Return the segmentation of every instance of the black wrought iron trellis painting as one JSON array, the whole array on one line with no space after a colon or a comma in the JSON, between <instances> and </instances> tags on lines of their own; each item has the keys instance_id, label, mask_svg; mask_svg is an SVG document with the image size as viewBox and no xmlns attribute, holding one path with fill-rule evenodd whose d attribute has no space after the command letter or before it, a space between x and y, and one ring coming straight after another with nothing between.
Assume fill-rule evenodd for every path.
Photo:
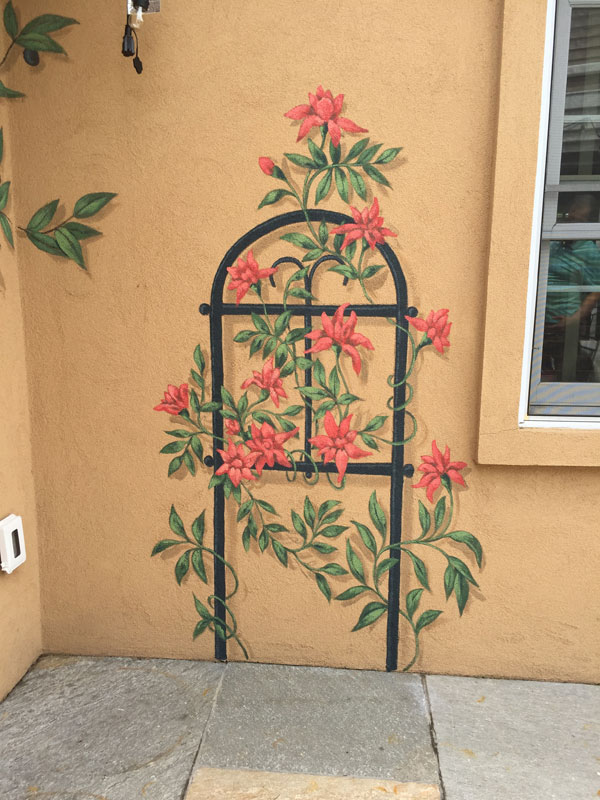
<instances>
[{"instance_id":1,"label":"black wrought iron trellis painting","mask_svg":"<svg viewBox=\"0 0 600 800\"><path fill-rule=\"evenodd\" d=\"M259 208L291 196L301 209L268 219L242 236L228 251L216 271L210 301L199 308L210 320L211 391L209 397L204 351L196 346L190 384L170 385L157 409L178 417L183 427L167 431L172 440L160 451L171 455L169 475L183 468L195 476L198 467L212 472L208 487L214 489L213 547L205 545L206 510L195 518L188 530L173 505L169 522L174 538L160 540L152 554L176 550L175 576L180 585L189 573L208 586L211 569L213 590L204 601L194 594L197 617L194 638L209 630L215 634L215 658L225 660L232 639L249 658L232 604L240 581L226 554L225 503L234 501L244 549L271 554L286 568L293 563L311 576L326 600L362 606L352 631L359 631L387 618L385 669L397 669L400 616L414 635L414 655L403 668L410 669L419 656L419 634L439 617L441 609L421 609L423 591L431 591L427 566L421 555L433 552L446 559L444 589L447 601L453 593L461 616L475 580L467 563L452 551L454 542L467 547L481 567L482 549L478 539L467 531L450 529L454 513L453 483L464 486L465 462L451 461L448 447L441 453L435 441L418 468L422 475L414 488L425 488L431 510L419 499L420 535L411 539L402 538L403 479L413 475L413 466L404 462L404 447L417 433L416 419L408 407L414 394L409 380L421 350L431 345L442 355L450 344L447 308L422 318L407 303L406 283L398 260L385 238L397 235L384 227L377 198L362 211L350 205L351 215L309 207L313 183L315 206L328 195L334 183L341 200L348 203L351 190L366 201L367 187L361 173L376 183L390 185L378 166L391 163L401 150L359 140L344 156L340 143L341 131L367 132L340 115L343 99L319 88L307 106L297 106L285 115L301 121L299 140L317 126L321 136L320 146L308 138L309 156L286 152L287 161L306 172L300 192L285 171L269 158L258 159L262 171L287 186L267 193ZM375 347L360 326L368 317L387 321L393 331L393 367L387 381L390 395L383 413L366 419L364 402L359 395L363 359L370 358ZM301 508L291 510L288 523L271 503L258 495L274 471L284 471L288 480L302 479L308 488L325 479L333 492L331 498L315 505L308 490ZM226 388L224 370L224 321L228 316L247 325L232 338L263 366L241 383L241 395ZM360 476L379 476L389 489L372 491L364 518L347 520L342 498L346 483ZM322 303L315 294L317 271L339 273L341 300L350 281L359 283L365 302ZM267 267L259 265L253 252L265 239L283 230L279 240L302 250L302 259L285 253ZM375 303L371 286L381 270L390 272L395 294L393 303ZM419 585L400 596L400 555L408 557ZM268 279L281 301L266 302L263 282ZM227 291L235 291L235 303L223 300ZM417 343L410 326L423 334ZM256 301L241 303L250 291ZM376 254L384 264L370 263ZM405 436L405 418L412 430ZM391 454L382 458L380 448ZM325 148L329 136L329 159Z\"/></svg>"}]
</instances>

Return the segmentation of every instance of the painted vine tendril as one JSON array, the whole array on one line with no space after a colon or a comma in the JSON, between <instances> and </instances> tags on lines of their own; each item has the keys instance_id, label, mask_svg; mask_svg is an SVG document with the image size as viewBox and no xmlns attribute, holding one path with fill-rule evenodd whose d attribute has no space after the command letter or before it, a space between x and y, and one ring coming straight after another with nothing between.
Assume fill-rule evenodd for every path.
<instances>
[{"instance_id":1,"label":"painted vine tendril","mask_svg":"<svg viewBox=\"0 0 600 800\"><path fill-rule=\"evenodd\" d=\"M293 563L311 577L327 600L362 604L353 632L374 624L390 610L382 583L404 551L420 586L407 592L399 611L414 635L414 654L404 669L412 667L420 653L420 632L437 619L443 610L431 608L419 611L424 591L431 591L427 566L421 555L435 554L445 560L444 589L447 600L453 593L462 616L471 586L478 586L468 565L452 552L453 542L469 549L480 567L483 553L479 541L470 532L452 529L455 509L452 483L465 486L462 473L467 463L451 461L448 446L442 453L434 440L431 454L424 455L418 468L422 475L414 488L425 488L430 509L419 499L420 535L391 544L388 518L375 491L371 494L364 520L347 519L342 499L328 499L316 506L307 493L302 508L291 509L288 522L261 494L269 469L281 469L292 482L301 470L308 487L325 478L340 493L346 488L348 463L370 458L382 447L402 447L416 435L417 420L407 407L415 394L410 382L420 352L432 346L441 354L450 346L448 309L433 311L425 318L406 316L406 324L388 319L406 335L411 351L405 374L398 382L390 375L386 382L391 390L406 384L406 400L396 407L392 396L386 401L387 411L403 411L412 420L412 431L399 442L384 434L390 415L379 413L359 425L364 405L359 381L364 360L376 348L359 328L357 314L344 302L330 315L322 312L319 324L302 327L288 306L291 298L314 300L310 275L317 265L334 262L330 270L358 283L370 303L368 284L382 266L367 264L367 253L394 233L383 226L377 199L362 212L352 207L353 222L333 227L323 221L316 230L307 213L312 184L320 177L314 202L325 199L334 180L340 199L348 203L350 187L364 200L367 187L358 169L376 183L390 184L373 164L389 164L401 148L389 148L376 158L380 146L361 139L343 156L340 141L341 131L358 132L365 130L340 115L343 98L319 88L307 106L297 106L285 115L301 121L299 140L316 126L322 136L321 146L308 139L310 157L286 153L288 161L307 172L301 192L296 190L284 170L265 157L258 161L263 172L285 182L289 189L269 191L260 206L272 204L289 195L301 203L309 233L285 233L280 239L307 251L301 260L292 256L281 257L270 267L260 267L251 249L227 269L231 279L227 289L235 292L237 304L251 291L264 311L248 314L252 327L236 332L234 343L248 347L249 358L259 356L263 364L241 383L240 393L222 386L220 403L206 397L206 361L200 345L196 347L189 382L169 386L157 409L178 418L182 427L166 431L171 440L160 451L171 456L168 474L184 469L192 475L205 468L204 454L217 438L220 459L209 481L209 488L221 486L226 498L236 503L243 548L261 553L272 552L284 568ZM216 553L203 545L205 511L193 522L191 539L173 507L169 526L178 538L159 541L152 555L183 546L174 568L179 585L190 571L208 585L203 553ZM210 629L223 639L234 639L248 658L229 602L240 584L231 565L221 559L233 577L234 587L225 599L210 595L205 606L194 594L198 617L194 637ZM283 313L270 314L263 298L263 282L291 267L283 289ZM313 434L303 446L294 446L300 431L295 421L310 408ZM216 411L224 420L224 437L215 436L211 422ZM222 603L227 622L215 615L215 604ZM323 150L328 137L331 162ZM411 328L423 334L418 342ZM310 385L302 378L310 370Z\"/></svg>"}]
</instances>

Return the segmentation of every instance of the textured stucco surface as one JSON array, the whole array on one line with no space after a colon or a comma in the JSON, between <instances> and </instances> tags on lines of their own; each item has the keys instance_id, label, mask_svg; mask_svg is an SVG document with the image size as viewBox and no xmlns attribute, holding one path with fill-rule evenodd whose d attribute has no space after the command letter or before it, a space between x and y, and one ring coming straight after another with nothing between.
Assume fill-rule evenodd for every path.
<instances>
[{"instance_id":1,"label":"textured stucco surface","mask_svg":"<svg viewBox=\"0 0 600 800\"><path fill-rule=\"evenodd\" d=\"M31 437L25 347L17 254L3 240L0 258L0 520L12 513L22 516L27 556L26 562L9 575L0 570L0 699L10 690L41 652L40 599L36 517L32 468ZM14 152L19 140L12 133L11 116L5 107L0 115L0 125L3 129L4 151L1 168L2 182L12 179L14 192L15 179L14 170ZM12 218L16 206L11 194L5 212Z\"/></svg>"},{"instance_id":2,"label":"textured stucco surface","mask_svg":"<svg viewBox=\"0 0 600 800\"><path fill-rule=\"evenodd\" d=\"M470 464L467 492L458 493L459 525L479 536L486 552L480 583L461 620L454 604L424 635L418 668L424 671L592 681L598 678L597 591L600 564L595 507L599 473L594 469L477 465L483 334L496 139L503 12L502 0L457 0L449 16L446 2L379 0L365 24L364 9L354 2L309 2L285 9L277 0L211 1L194 6L171 3L145 22L141 35L145 71L141 79L119 54L123 20L121 0L111 0L99 16L94 4L55 0L52 11L79 18L81 26L62 33L70 57L50 60L33 76L20 61L12 66L29 98L15 115L21 220L52 197L61 197L67 210L84 191L117 191L119 196L98 219L105 236L87 245L89 276L24 244L20 250L33 420L33 443L40 519L44 533L41 552L45 648L50 651L212 658L212 641L190 638L196 617L188 581L184 590L176 586L170 554L149 560L150 549L167 531L168 508L174 501L187 522L212 503L204 478L166 478L166 457L157 455L168 420L151 411L167 383L186 380L194 345L208 341L208 324L197 312L222 254L239 235L272 213L255 207L271 184L257 168L257 157L294 150L295 128L281 115L321 84L346 94L347 115L369 129L376 140L404 146L404 159L389 172L395 190L378 192L386 221L400 234L394 245L406 274L411 302L421 309L451 308L452 346L444 358L429 356L417 372L415 410L422 427L407 456L416 462L434 438ZM331 606L298 571L282 569L271 556L244 555L239 540L231 536L227 554L242 573L243 587L235 606L254 661L382 668L383 625L352 635L357 609ZM529 25L520 31L521 70L541 70L545 2L524 0ZM433 603L444 609L441 561L432 566ZM514 164L516 183L533 180L535 161ZM352 498L362 509L376 482L356 483ZM406 502L405 534L416 531L416 502ZM274 481L272 500L289 507L289 488ZM401 627L400 663L410 659L410 639ZM539 105L539 92L529 93L522 103L529 108ZM499 408L506 404L502 380L494 398ZM47 11L45 2L29 2L31 13ZM495 312L509 323L506 301ZM403 578L407 587L416 581L406 568ZM506 356L520 365L521 351ZM234 375L246 365L230 363ZM530 205L513 213L530 215Z\"/></svg>"}]
</instances>

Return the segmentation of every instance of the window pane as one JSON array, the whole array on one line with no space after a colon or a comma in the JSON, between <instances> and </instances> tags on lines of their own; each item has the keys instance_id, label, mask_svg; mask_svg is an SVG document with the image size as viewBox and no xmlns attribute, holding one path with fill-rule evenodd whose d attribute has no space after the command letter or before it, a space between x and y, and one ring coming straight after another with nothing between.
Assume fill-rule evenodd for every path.
<instances>
[{"instance_id":1,"label":"window pane","mask_svg":"<svg viewBox=\"0 0 600 800\"><path fill-rule=\"evenodd\" d=\"M596 358L600 341L600 250L596 241L580 240L550 241L543 334L543 342L540 381L547 382L587 383L600 381L600 366Z\"/></svg>"},{"instance_id":2,"label":"window pane","mask_svg":"<svg viewBox=\"0 0 600 800\"><path fill-rule=\"evenodd\" d=\"M596 223L599 221L600 203L600 192L588 192L583 191L575 193L569 192L559 192L556 217L556 223L584 223L589 222Z\"/></svg>"},{"instance_id":3,"label":"window pane","mask_svg":"<svg viewBox=\"0 0 600 800\"><path fill-rule=\"evenodd\" d=\"M561 167L561 176L600 176L600 8L576 7L572 9L567 76Z\"/></svg>"}]
</instances>

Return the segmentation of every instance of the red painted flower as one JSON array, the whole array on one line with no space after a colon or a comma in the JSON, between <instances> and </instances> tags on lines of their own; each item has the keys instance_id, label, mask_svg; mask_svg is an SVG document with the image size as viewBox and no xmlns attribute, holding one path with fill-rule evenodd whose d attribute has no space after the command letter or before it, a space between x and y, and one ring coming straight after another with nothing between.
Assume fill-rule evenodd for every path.
<instances>
[{"instance_id":1,"label":"red painted flower","mask_svg":"<svg viewBox=\"0 0 600 800\"><path fill-rule=\"evenodd\" d=\"M284 114L285 117L295 120L303 120L299 130L297 141L301 140L313 127L319 127L326 125L332 141L335 146L339 145L342 129L348 132L356 133L368 131L349 119L339 116L343 105L344 95L340 94L334 98L330 90L325 91L320 85L315 94L309 93L310 104L299 105Z\"/></svg>"},{"instance_id":2,"label":"red painted flower","mask_svg":"<svg viewBox=\"0 0 600 800\"><path fill-rule=\"evenodd\" d=\"M424 332L431 341L436 349L443 355L444 347L449 347L450 343L448 337L452 323L448 322L449 309L441 309L437 311L431 311L425 320L418 318L406 317L409 323L413 325L419 331Z\"/></svg>"},{"instance_id":3,"label":"red painted flower","mask_svg":"<svg viewBox=\"0 0 600 800\"><path fill-rule=\"evenodd\" d=\"M374 351L374 347L369 339L363 335L355 332L357 316L353 310L348 319L343 319L344 312L349 304L345 303L336 310L331 320L324 311L321 316L323 330L313 330L305 337L315 341L314 345L306 351L307 353L324 351L335 345L341 346L342 351L351 356L353 368L356 374L360 373L362 364L360 355L356 347L361 346Z\"/></svg>"},{"instance_id":4,"label":"red painted flower","mask_svg":"<svg viewBox=\"0 0 600 800\"><path fill-rule=\"evenodd\" d=\"M342 484L349 458L360 458L370 456L372 452L364 451L353 444L358 432L350 429L350 423L353 415L349 414L337 425L331 412L327 410L324 420L324 426L327 435L317 435L308 441L317 448L325 463L335 460L336 465L339 475L338 484Z\"/></svg>"},{"instance_id":5,"label":"red painted flower","mask_svg":"<svg viewBox=\"0 0 600 800\"><path fill-rule=\"evenodd\" d=\"M279 397L287 398L288 397L283 387L282 379L280 377L280 369L274 367L274 363L273 356L264 363L261 373L253 370L253 376L247 379L242 383L241 388L245 389L254 384L261 389L265 389L269 391L271 399L277 408L279 405Z\"/></svg>"},{"instance_id":6,"label":"red painted flower","mask_svg":"<svg viewBox=\"0 0 600 800\"><path fill-rule=\"evenodd\" d=\"M242 480L256 480L256 476L251 471L257 458L257 453L246 453L242 444L235 444L229 439L227 451L218 449L224 463L215 471L217 475L227 475L235 487L239 486Z\"/></svg>"},{"instance_id":7,"label":"red painted flower","mask_svg":"<svg viewBox=\"0 0 600 800\"><path fill-rule=\"evenodd\" d=\"M249 250L245 262L240 256L235 266L226 268L232 278L232 280L227 288L230 290L236 290L236 304L239 304L241 300L252 286L258 283L260 279L268 277L276 272L276 268L260 269L256 261L253 256L253 251Z\"/></svg>"},{"instance_id":8,"label":"red painted flower","mask_svg":"<svg viewBox=\"0 0 600 800\"><path fill-rule=\"evenodd\" d=\"M421 456L422 462L418 470L424 473L419 482L413 485L413 488L426 488L427 499L431 502L433 502L434 493L439 487L445 475L448 482L452 481L464 486L465 483L460 471L468 466L466 462L451 462L449 448L447 445L443 455L438 448L435 439L432 444L432 456L428 455Z\"/></svg>"},{"instance_id":9,"label":"red painted flower","mask_svg":"<svg viewBox=\"0 0 600 800\"><path fill-rule=\"evenodd\" d=\"M161 411L165 411L172 415L177 415L182 411L187 409L189 404L189 392L187 383L183 383L180 387L169 385L167 391L165 392L163 401L153 408L154 410Z\"/></svg>"},{"instance_id":10,"label":"red painted flower","mask_svg":"<svg viewBox=\"0 0 600 800\"><path fill-rule=\"evenodd\" d=\"M225 419L225 428L228 435L233 436L239 434L240 430L240 425L238 421L233 419Z\"/></svg>"},{"instance_id":11,"label":"red painted flower","mask_svg":"<svg viewBox=\"0 0 600 800\"><path fill-rule=\"evenodd\" d=\"M273 172L275 165L272 159L265 157L261 157L257 160L259 161L259 165L261 169L266 175L271 176Z\"/></svg>"},{"instance_id":12,"label":"red painted flower","mask_svg":"<svg viewBox=\"0 0 600 800\"><path fill-rule=\"evenodd\" d=\"M345 233L345 237L341 249L345 248L351 243L363 237L373 251L376 244L384 244L386 236L396 237L397 234L386 228L382 227L384 222L383 217L379 216L379 202L375 197L371 208L365 207L362 212L351 206L350 208L354 221L353 223L347 223L332 229L331 234Z\"/></svg>"},{"instance_id":13,"label":"red painted flower","mask_svg":"<svg viewBox=\"0 0 600 800\"><path fill-rule=\"evenodd\" d=\"M278 432L268 423L264 422L260 429L253 423L251 427L252 438L246 442L247 447L253 452L257 454L257 458L255 466L260 476L265 465L273 467L276 462L282 466L291 467L292 465L285 453L283 446L286 441L297 434L299 430L298 426L290 432Z\"/></svg>"}]
</instances>

